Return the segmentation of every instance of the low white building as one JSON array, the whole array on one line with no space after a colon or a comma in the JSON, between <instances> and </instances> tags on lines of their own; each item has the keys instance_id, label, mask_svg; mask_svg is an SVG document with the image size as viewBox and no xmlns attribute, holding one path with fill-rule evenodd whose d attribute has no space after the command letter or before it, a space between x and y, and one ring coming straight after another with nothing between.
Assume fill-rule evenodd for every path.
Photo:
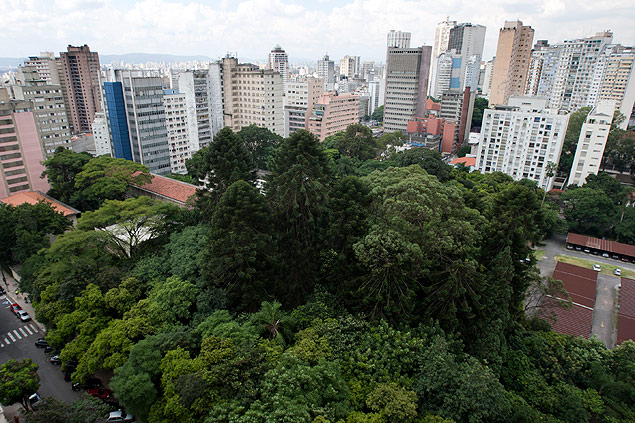
<instances>
[{"instance_id":1,"label":"low white building","mask_svg":"<svg viewBox=\"0 0 635 423\"><path fill-rule=\"evenodd\" d=\"M545 109L547 102L545 98L529 97L511 97L507 105L485 110L478 148L477 147L475 168L482 173L487 173L499 171L509 175L515 180L529 179L536 182L539 187L548 190L552 188L553 178L547 176L547 167L549 163L558 164L569 120L569 115L551 113Z\"/></svg>"},{"instance_id":2,"label":"low white building","mask_svg":"<svg viewBox=\"0 0 635 423\"><path fill-rule=\"evenodd\" d=\"M574 159L569 176L569 185L576 185L580 186L585 184L587 176L591 174L596 175L600 169L601 163L612 122L616 103L613 101L599 101L597 105L587 116L584 124L582 125Z\"/></svg>"}]
</instances>

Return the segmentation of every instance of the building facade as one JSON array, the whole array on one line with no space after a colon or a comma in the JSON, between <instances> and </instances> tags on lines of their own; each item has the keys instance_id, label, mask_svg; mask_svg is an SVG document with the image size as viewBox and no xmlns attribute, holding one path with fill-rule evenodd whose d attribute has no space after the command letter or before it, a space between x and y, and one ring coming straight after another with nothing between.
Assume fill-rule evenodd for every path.
<instances>
[{"instance_id":1,"label":"building facade","mask_svg":"<svg viewBox=\"0 0 635 423\"><path fill-rule=\"evenodd\" d=\"M188 111L186 95L173 90L164 90L163 101L165 112L166 126L170 156L170 165L171 173L178 174L186 174L187 170L185 166L185 161L192 158L193 150L192 152L190 137L190 128L188 124Z\"/></svg>"},{"instance_id":2,"label":"building facade","mask_svg":"<svg viewBox=\"0 0 635 423\"><path fill-rule=\"evenodd\" d=\"M227 57L222 60L224 111L224 123L236 133L244 126L254 125L266 128L280 136L284 136L284 114L282 82L281 74L270 69L260 69L252 64L238 64L237 58Z\"/></svg>"},{"instance_id":3,"label":"building facade","mask_svg":"<svg viewBox=\"0 0 635 423\"><path fill-rule=\"evenodd\" d=\"M307 129L322 141L327 137L346 130L348 126L359 122L359 97L355 95L340 95L328 94L319 98L313 106L312 112L308 119L307 125Z\"/></svg>"},{"instance_id":4,"label":"building facade","mask_svg":"<svg viewBox=\"0 0 635 423\"><path fill-rule=\"evenodd\" d=\"M541 189L550 190L554 180L547 175L549 163L558 164L570 115L550 113L546 108L548 100L534 97L510 97L508 106L498 106L492 109L485 109L479 143L476 154L476 167L481 173L502 172L510 176L515 180L528 179L534 181Z\"/></svg>"},{"instance_id":5,"label":"building facade","mask_svg":"<svg viewBox=\"0 0 635 423\"><path fill-rule=\"evenodd\" d=\"M346 55L340 61L340 75L345 77L349 79L352 79L360 77L360 56L350 56Z\"/></svg>"},{"instance_id":6,"label":"building facade","mask_svg":"<svg viewBox=\"0 0 635 423\"><path fill-rule=\"evenodd\" d=\"M585 184L587 176L591 174L597 175L600 169L601 163L612 122L615 109L615 101L602 101L595 107L591 111L587 116L581 129L575 154L568 181L568 185L576 185L580 186Z\"/></svg>"},{"instance_id":7,"label":"building facade","mask_svg":"<svg viewBox=\"0 0 635 423\"><path fill-rule=\"evenodd\" d=\"M317 62L317 70L316 68L318 78L321 78L324 82L324 91L333 91L336 80L335 82L335 70L334 61L330 60L328 55L325 55L322 59Z\"/></svg>"},{"instance_id":8,"label":"building facade","mask_svg":"<svg viewBox=\"0 0 635 423\"><path fill-rule=\"evenodd\" d=\"M284 92L286 90L286 86L289 79L289 67L288 56L286 52L282 49L280 45L276 45L269 54L267 69L271 69L275 71L280 73L282 80L282 87Z\"/></svg>"},{"instance_id":9,"label":"building facade","mask_svg":"<svg viewBox=\"0 0 635 423\"><path fill-rule=\"evenodd\" d=\"M284 137L287 137L294 132L300 129L306 129L307 120L313 108L313 106L324 93L323 86L324 86L322 78L307 77L302 79L294 81L289 81L285 95L284 102L284 118L285 126Z\"/></svg>"},{"instance_id":10,"label":"building facade","mask_svg":"<svg viewBox=\"0 0 635 423\"><path fill-rule=\"evenodd\" d=\"M467 140L470 132L472 119L473 110L476 92L472 91L470 87L467 87L463 90L450 90L443 93L441 97L440 110L438 115L445 120L455 122L457 129L452 147L448 152L456 152L461 145Z\"/></svg>"},{"instance_id":11,"label":"building facade","mask_svg":"<svg viewBox=\"0 0 635 423\"><path fill-rule=\"evenodd\" d=\"M506 21L499 33L495 62L493 67L492 80L489 96L489 105L495 105L506 104L510 96L520 96L524 94L531 56L531 50L535 31L529 26L525 26L521 21Z\"/></svg>"},{"instance_id":12,"label":"building facade","mask_svg":"<svg viewBox=\"0 0 635 423\"><path fill-rule=\"evenodd\" d=\"M35 114L33 108L33 102L22 100L8 100L0 102L0 198L4 198L21 191L48 191L50 187L47 180L40 177L45 168L43 164L45 157L42 150L41 141Z\"/></svg>"},{"instance_id":13,"label":"building facade","mask_svg":"<svg viewBox=\"0 0 635 423\"><path fill-rule=\"evenodd\" d=\"M170 172L170 154L167 133L165 111L163 103L163 79L154 71L114 69L110 71L104 84L104 91L115 157L129 159L149 167L151 173L166 174Z\"/></svg>"},{"instance_id":14,"label":"building facade","mask_svg":"<svg viewBox=\"0 0 635 423\"><path fill-rule=\"evenodd\" d=\"M390 30L387 36L387 48L393 47L397 48L406 49L410 48L411 36L411 32L404 32L396 30Z\"/></svg>"},{"instance_id":15,"label":"building facade","mask_svg":"<svg viewBox=\"0 0 635 423\"><path fill-rule=\"evenodd\" d=\"M106 116L104 112L97 112L92 125L92 130L95 147L95 154L97 157L106 155L112 157L112 148L110 138L110 133Z\"/></svg>"},{"instance_id":16,"label":"building facade","mask_svg":"<svg viewBox=\"0 0 635 423\"><path fill-rule=\"evenodd\" d=\"M61 85L57 62L53 52L43 52L38 56L32 56L25 60L24 65L26 67L34 67L37 71L40 80L45 81L47 85Z\"/></svg>"},{"instance_id":17,"label":"building facade","mask_svg":"<svg viewBox=\"0 0 635 423\"><path fill-rule=\"evenodd\" d=\"M98 52L91 52L88 46L75 47L69 45L66 52L60 53L58 70L68 114L71 123L72 133L90 132L95 113L101 111L100 67Z\"/></svg>"},{"instance_id":18,"label":"building facade","mask_svg":"<svg viewBox=\"0 0 635 423\"><path fill-rule=\"evenodd\" d=\"M399 131L406 132L408 121L415 117L424 117L427 94L431 54L431 47L424 46L417 48L410 49L388 48L386 87L384 113L384 131L390 132Z\"/></svg>"}]
</instances>

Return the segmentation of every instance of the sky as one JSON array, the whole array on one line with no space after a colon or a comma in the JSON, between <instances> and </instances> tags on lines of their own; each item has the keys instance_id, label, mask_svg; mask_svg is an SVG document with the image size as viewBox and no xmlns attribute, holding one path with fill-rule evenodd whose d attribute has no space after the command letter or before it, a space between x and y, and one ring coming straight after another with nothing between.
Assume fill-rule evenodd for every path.
<instances>
[{"instance_id":1,"label":"sky","mask_svg":"<svg viewBox=\"0 0 635 423\"><path fill-rule=\"evenodd\" d=\"M635 46L635 0L538 0L534 1L506 0L469 1L447 0L438 1L386 0L194 0L0 0L3 27L0 33L0 57L24 57L44 51L64 52L67 45L88 45L100 54L161 53L180 55L202 55L216 58L235 51L241 57L265 60L270 50L277 44L281 45L291 57L315 61L327 53L336 60L347 54L361 56L362 60L385 61L386 35L390 29L412 32L412 47L433 44L436 24L449 16L451 20L485 25L487 30L483 57L486 61L495 55L498 32L505 20L519 20L535 29L534 40L547 39L552 42L589 36L604 30L613 30L615 42Z\"/></svg>"}]
</instances>

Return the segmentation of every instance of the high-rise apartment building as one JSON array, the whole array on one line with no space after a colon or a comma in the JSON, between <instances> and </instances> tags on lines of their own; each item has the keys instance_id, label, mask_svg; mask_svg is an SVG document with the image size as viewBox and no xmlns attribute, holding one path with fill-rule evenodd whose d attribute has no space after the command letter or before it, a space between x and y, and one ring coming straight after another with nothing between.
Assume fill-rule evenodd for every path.
<instances>
[{"instance_id":1,"label":"high-rise apartment building","mask_svg":"<svg viewBox=\"0 0 635 423\"><path fill-rule=\"evenodd\" d=\"M44 81L49 85L61 85L58 68L58 65L53 52L43 52L38 56L32 56L25 60L24 65L26 67L36 67L40 80Z\"/></svg>"},{"instance_id":2,"label":"high-rise apartment building","mask_svg":"<svg viewBox=\"0 0 635 423\"><path fill-rule=\"evenodd\" d=\"M466 80L466 68L469 62L480 64L483 51L486 27L482 25L474 25L470 23L462 23L454 26L450 31L448 42L448 50L455 50L457 54L461 57L461 84L459 88L463 89L468 86L475 91L478 80L478 76L471 76ZM474 73L473 68L469 73Z\"/></svg>"},{"instance_id":3,"label":"high-rise apartment building","mask_svg":"<svg viewBox=\"0 0 635 423\"><path fill-rule=\"evenodd\" d=\"M600 101L597 106L593 108L587 116L581 129L575 154L568 181L568 185L576 185L580 186L585 184L587 176L591 174L597 175L600 168L615 109L615 102L610 100L605 101Z\"/></svg>"},{"instance_id":4,"label":"high-rise apartment building","mask_svg":"<svg viewBox=\"0 0 635 423\"><path fill-rule=\"evenodd\" d=\"M9 100L7 96L3 96L0 89L0 97L5 97L0 100L0 143L1 147L0 156L0 198L4 198L21 191L28 191L37 190L46 193L50 187L47 180L40 177L45 168L43 164L45 157L42 150L40 136L33 107L34 102L23 100Z\"/></svg>"},{"instance_id":5,"label":"high-rise apartment building","mask_svg":"<svg viewBox=\"0 0 635 423\"><path fill-rule=\"evenodd\" d=\"M95 147L95 156L97 157L106 155L112 157L112 148L110 138L110 133L106 116L104 112L97 112L92 125L92 130Z\"/></svg>"},{"instance_id":6,"label":"high-rise apartment building","mask_svg":"<svg viewBox=\"0 0 635 423\"><path fill-rule=\"evenodd\" d=\"M284 100L284 120L285 128L283 137L287 137L294 132L300 129L306 129L307 120L312 110L315 103L324 93L324 85L321 78L306 77L302 79L288 82Z\"/></svg>"},{"instance_id":7,"label":"high-rise apartment building","mask_svg":"<svg viewBox=\"0 0 635 423\"><path fill-rule=\"evenodd\" d=\"M531 56L531 50L533 41L534 31L530 26L526 26L520 21L506 21L503 27L499 32L499 36L496 54L496 59L493 66L492 83L489 96L489 105L506 104L510 96L520 96L524 94Z\"/></svg>"},{"instance_id":8,"label":"high-rise apartment building","mask_svg":"<svg viewBox=\"0 0 635 423\"><path fill-rule=\"evenodd\" d=\"M360 73L360 56L350 56L346 55L340 61L340 75L351 79L359 77Z\"/></svg>"},{"instance_id":9,"label":"high-rise apartment building","mask_svg":"<svg viewBox=\"0 0 635 423\"><path fill-rule=\"evenodd\" d=\"M449 90L443 93L440 98L441 101L440 110L438 114L440 118L455 122L457 127L452 151L457 151L460 146L467 140L470 132L476 91L472 91L470 87L467 87L463 90Z\"/></svg>"},{"instance_id":10,"label":"high-rise apartment building","mask_svg":"<svg viewBox=\"0 0 635 423\"><path fill-rule=\"evenodd\" d=\"M207 69L190 70L179 73L178 86L178 92L183 94L185 98L188 117L187 121L189 134L190 149L192 153L209 145L215 135L224 127L221 67L220 63L213 63L208 65Z\"/></svg>"},{"instance_id":11,"label":"high-rise apartment building","mask_svg":"<svg viewBox=\"0 0 635 423\"><path fill-rule=\"evenodd\" d=\"M461 82L462 60L461 56L454 50L449 50L441 53L437 58L431 78L430 89L430 95L438 100L444 92L453 89L461 90Z\"/></svg>"},{"instance_id":12,"label":"high-rise apartment building","mask_svg":"<svg viewBox=\"0 0 635 423\"><path fill-rule=\"evenodd\" d=\"M271 69L277 72L279 72L282 78L282 86L284 92L289 78L289 67L288 56L286 52L282 49L280 45L276 45L269 54L267 69Z\"/></svg>"},{"instance_id":13,"label":"high-rise apartment building","mask_svg":"<svg viewBox=\"0 0 635 423\"><path fill-rule=\"evenodd\" d=\"M348 126L359 122L359 97L355 95L340 95L328 94L319 98L313 106L312 112L308 119L307 125L307 129L322 141L329 136L345 130Z\"/></svg>"},{"instance_id":14,"label":"high-rise apartment building","mask_svg":"<svg viewBox=\"0 0 635 423\"><path fill-rule=\"evenodd\" d=\"M105 103L109 120L113 148L115 157L128 159L142 164L148 167L151 173L162 175L170 172L170 157L165 115L165 110L163 104L163 78L155 71L113 69L108 72L104 84Z\"/></svg>"},{"instance_id":15,"label":"high-rise apartment building","mask_svg":"<svg viewBox=\"0 0 635 423\"><path fill-rule=\"evenodd\" d=\"M431 46L423 46L418 48L407 49L393 48L388 48L385 103L384 108L384 130L388 132L399 131L406 132L408 121L415 117L425 117L425 106L427 95L431 53Z\"/></svg>"},{"instance_id":16,"label":"high-rise apartment building","mask_svg":"<svg viewBox=\"0 0 635 423\"><path fill-rule=\"evenodd\" d=\"M482 88L481 91L483 96L488 97L490 93L491 89L492 79L493 68L495 60L495 56L485 64L485 68L484 72Z\"/></svg>"},{"instance_id":17,"label":"high-rise apartment building","mask_svg":"<svg viewBox=\"0 0 635 423\"><path fill-rule=\"evenodd\" d=\"M393 30L390 30L387 36L387 48L393 47L401 49L406 49L410 48L411 36L411 32L405 32Z\"/></svg>"},{"instance_id":18,"label":"high-rise apartment building","mask_svg":"<svg viewBox=\"0 0 635 423\"><path fill-rule=\"evenodd\" d=\"M547 174L549 163L558 164L570 115L552 113L546 109L547 99L532 97L511 97L508 101L508 105L485 110L476 157L476 169L483 173L487 173L499 171L511 176L514 180L529 179L536 182L539 187L547 190L551 189L553 181Z\"/></svg>"},{"instance_id":19,"label":"high-rise apartment building","mask_svg":"<svg viewBox=\"0 0 635 423\"><path fill-rule=\"evenodd\" d=\"M25 100L33 102L32 109L38 128L43 153L45 158L50 158L58 147L71 148L71 134L61 86L51 84L42 78L41 74L35 66L20 66L18 72L18 77L20 84L12 87L13 98L17 100Z\"/></svg>"},{"instance_id":20,"label":"high-rise apartment building","mask_svg":"<svg viewBox=\"0 0 635 423\"><path fill-rule=\"evenodd\" d=\"M325 55L322 59L317 62L317 74L319 78L323 79L324 83L324 91L331 91L334 89L335 79L335 70L334 61L330 60L328 55Z\"/></svg>"},{"instance_id":21,"label":"high-rise apartment building","mask_svg":"<svg viewBox=\"0 0 635 423\"><path fill-rule=\"evenodd\" d=\"M592 37L565 41L561 46L552 86L544 88L549 94L549 108L556 110L566 110L571 112L588 105L597 64L606 47L612 40L612 32L601 32Z\"/></svg>"},{"instance_id":22,"label":"high-rise apartment building","mask_svg":"<svg viewBox=\"0 0 635 423\"><path fill-rule=\"evenodd\" d=\"M59 64L59 76L73 133L90 132L95 113L101 111L101 91L99 83L100 67L98 52L91 52L88 46L75 47L69 45L66 52L60 53Z\"/></svg>"},{"instance_id":23,"label":"high-rise apartment building","mask_svg":"<svg viewBox=\"0 0 635 423\"><path fill-rule=\"evenodd\" d=\"M627 128L629 118L633 111L635 104L635 48L617 45L606 58L602 79L599 86L598 93L598 101L613 101L617 110L625 117L625 121L619 126L623 129Z\"/></svg>"},{"instance_id":24,"label":"high-rise apartment building","mask_svg":"<svg viewBox=\"0 0 635 423\"><path fill-rule=\"evenodd\" d=\"M385 79L382 78L368 83L369 97L369 102L368 115L372 115L373 112L380 106L384 105L385 85Z\"/></svg>"},{"instance_id":25,"label":"high-rise apartment building","mask_svg":"<svg viewBox=\"0 0 635 423\"><path fill-rule=\"evenodd\" d=\"M448 46L450 37L450 33L451 29L457 25L457 21L450 21L448 16L446 20L437 24L432 52L432 63L434 66L434 63L440 54L448 50Z\"/></svg>"},{"instance_id":26,"label":"high-rise apartment building","mask_svg":"<svg viewBox=\"0 0 635 423\"><path fill-rule=\"evenodd\" d=\"M282 79L279 72L268 69L260 69L252 64L238 64L237 58L227 57L222 60L224 108L225 125L237 132L244 126L255 125L266 128L280 136L284 136L284 121Z\"/></svg>"},{"instance_id":27,"label":"high-rise apartment building","mask_svg":"<svg viewBox=\"0 0 635 423\"><path fill-rule=\"evenodd\" d=\"M545 58L550 47L547 40L538 40L532 51L525 88L524 95L536 96L537 94Z\"/></svg>"},{"instance_id":28,"label":"high-rise apartment building","mask_svg":"<svg viewBox=\"0 0 635 423\"><path fill-rule=\"evenodd\" d=\"M163 101L165 112L166 126L170 156L170 165L171 173L178 174L186 174L187 170L185 166L185 161L191 159L193 151L190 139L190 128L188 124L188 107L186 94L173 90L164 90Z\"/></svg>"}]
</instances>

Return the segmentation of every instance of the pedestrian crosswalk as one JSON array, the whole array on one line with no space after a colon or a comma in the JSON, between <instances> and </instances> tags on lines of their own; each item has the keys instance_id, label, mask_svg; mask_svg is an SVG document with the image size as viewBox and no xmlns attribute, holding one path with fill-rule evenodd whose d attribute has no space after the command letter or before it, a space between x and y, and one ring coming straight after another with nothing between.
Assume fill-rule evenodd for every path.
<instances>
[{"instance_id":1,"label":"pedestrian crosswalk","mask_svg":"<svg viewBox=\"0 0 635 423\"><path fill-rule=\"evenodd\" d=\"M35 325L31 323L10 331L3 335L0 335L0 348L10 344L18 341L29 336L39 332L39 331Z\"/></svg>"}]
</instances>

